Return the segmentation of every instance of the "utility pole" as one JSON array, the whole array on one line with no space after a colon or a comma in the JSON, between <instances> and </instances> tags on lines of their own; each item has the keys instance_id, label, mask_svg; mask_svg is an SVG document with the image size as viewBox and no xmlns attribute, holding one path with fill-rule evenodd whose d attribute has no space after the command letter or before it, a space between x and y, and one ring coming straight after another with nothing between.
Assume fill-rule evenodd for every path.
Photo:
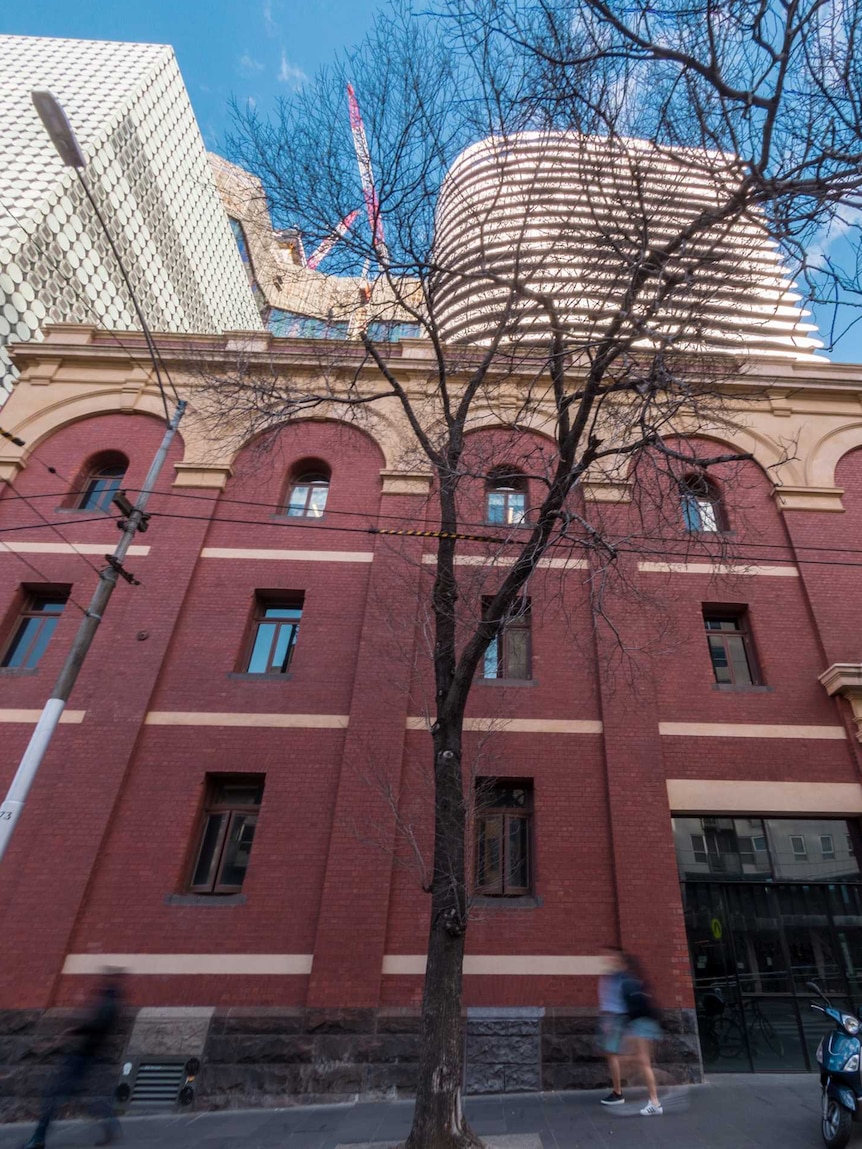
<instances>
[{"instance_id":1,"label":"utility pole","mask_svg":"<svg viewBox=\"0 0 862 1149\"><path fill-rule=\"evenodd\" d=\"M125 517L120 523L123 533L113 553L105 556L107 565L99 574L99 582L51 695L44 707L0 810L0 861L4 855L40 765L46 753L108 604L120 577L131 583L137 582L122 564L136 534L147 530L149 516L146 508L187 405L184 400L177 399L176 407L134 505L122 493L113 500ZM112 249L141 323L163 400L164 396L156 348L127 274L106 224L97 207L82 173L86 161L63 108L50 92L42 90L32 92L34 105L64 164L75 169Z\"/></svg>"}]
</instances>

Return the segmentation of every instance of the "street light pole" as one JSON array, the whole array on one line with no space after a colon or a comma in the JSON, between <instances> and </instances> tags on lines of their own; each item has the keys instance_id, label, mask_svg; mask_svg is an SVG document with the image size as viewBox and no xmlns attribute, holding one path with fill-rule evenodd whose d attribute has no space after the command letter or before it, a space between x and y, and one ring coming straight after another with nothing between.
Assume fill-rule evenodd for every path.
<instances>
[{"instance_id":1,"label":"street light pole","mask_svg":"<svg viewBox=\"0 0 862 1149\"><path fill-rule=\"evenodd\" d=\"M33 782L59 722L114 589L121 575L129 581L133 580L122 564L137 532L147 530L146 508L162 469L186 406L186 401L179 400L133 507L123 496L116 499L125 516L122 535L112 554L105 557L108 565L100 572L98 584L50 697L46 703L5 798L0 808L0 861L4 855ZM161 391L161 374L155 345L128 277L105 221L99 212L82 172L87 163L63 108L50 92L42 90L32 92L33 102L63 162L75 169L111 247L134 305L145 336L155 372Z\"/></svg>"}]
</instances>

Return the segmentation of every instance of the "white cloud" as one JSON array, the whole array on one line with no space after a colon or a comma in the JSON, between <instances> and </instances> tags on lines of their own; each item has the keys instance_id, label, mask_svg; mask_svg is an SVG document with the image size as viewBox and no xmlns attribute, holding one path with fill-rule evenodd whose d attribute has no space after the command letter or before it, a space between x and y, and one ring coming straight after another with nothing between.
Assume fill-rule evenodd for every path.
<instances>
[{"instance_id":1,"label":"white cloud","mask_svg":"<svg viewBox=\"0 0 862 1149\"><path fill-rule=\"evenodd\" d=\"M262 8L262 15L265 32L269 36L273 36L277 33L278 27L273 15L273 7L272 0L264 0Z\"/></svg>"},{"instance_id":2,"label":"white cloud","mask_svg":"<svg viewBox=\"0 0 862 1149\"><path fill-rule=\"evenodd\" d=\"M252 57L249 53L244 53L239 60L239 68L243 74L248 75L260 72L264 70L264 64Z\"/></svg>"},{"instance_id":3,"label":"white cloud","mask_svg":"<svg viewBox=\"0 0 862 1149\"><path fill-rule=\"evenodd\" d=\"M295 90L307 79L306 74L299 68L288 61L285 50L282 48L280 67L278 74L278 81L287 84Z\"/></svg>"}]
</instances>

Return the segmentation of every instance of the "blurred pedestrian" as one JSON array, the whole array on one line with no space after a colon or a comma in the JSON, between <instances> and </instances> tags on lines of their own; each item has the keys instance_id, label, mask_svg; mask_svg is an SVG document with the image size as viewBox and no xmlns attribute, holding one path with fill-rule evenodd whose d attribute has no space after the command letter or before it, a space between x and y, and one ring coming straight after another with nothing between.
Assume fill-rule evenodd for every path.
<instances>
[{"instance_id":1,"label":"blurred pedestrian","mask_svg":"<svg viewBox=\"0 0 862 1149\"><path fill-rule=\"evenodd\" d=\"M44 1149L47 1130L62 1105L70 1099L79 1095L91 1076L97 1059L116 1029L121 1007L123 972L118 970L106 970L84 1021L71 1032L77 1040L65 1057L57 1074L43 1100L38 1124L24 1149ZM92 1106L93 1115L102 1120L103 1128L96 1145L109 1145L120 1133L119 1123L114 1115L112 1099L106 1096L97 1099Z\"/></svg>"},{"instance_id":2,"label":"blurred pedestrian","mask_svg":"<svg viewBox=\"0 0 862 1149\"><path fill-rule=\"evenodd\" d=\"M620 963L622 971L622 990L626 1011L626 1020L623 1047L623 1059L634 1063L639 1070L648 1088L649 1098L647 1105L640 1109L641 1116L662 1115L663 1109L657 1094L656 1082L652 1064L652 1044L661 1038L662 1030L647 981L637 958L627 953L620 953Z\"/></svg>"},{"instance_id":3,"label":"blurred pedestrian","mask_svg":"<svg viewBox=\"0 0 862 1149\"><path fill-rule=\"evenodd\" d=\"M600 1101L604 1105L621 1105L626 1101L622 1093L620 1059L628 1017L624 992L625 970L622 951L614 947L605 947L602 953L605 963L605 972L599 980L599 997L601 1044L609 1069L612 1085L612 1091Z\"/></svg>"}]
</instances>

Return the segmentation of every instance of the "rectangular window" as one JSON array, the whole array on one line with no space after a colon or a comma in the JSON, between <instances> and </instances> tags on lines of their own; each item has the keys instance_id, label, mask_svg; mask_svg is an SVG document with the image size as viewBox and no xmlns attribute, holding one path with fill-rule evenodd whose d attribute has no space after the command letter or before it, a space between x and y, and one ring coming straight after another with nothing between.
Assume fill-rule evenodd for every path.
<instances>
[{"instance_id":1,"label":"rectangular window","mask_svg":"<svg viewBox=\"0 0 862 1149\"><path fill-rule=\"evenodd\" d=\"M794 859L803 860L807 858L807 849L804 835L790 835L789 838Z\"/></svg>"},{"instance_id":2,"label":"rectangular window","mask_svg":"<svg viewBox=\"0 0 862 1149\"><path fill-rule=\"evenodd\" d=\"M239 775L234 777L210 776L200 842L189 888L193 893L214 894L236 893L241 890L248 865L264 784L260 777Z\"/></svg>"},{"instance_id":3,"label":"rectangular window","mask_svg":"<svg viewBox=\"0 0 862 1149\"><path fill-rule=\"evenodd\" d=\"M24 608L16 621L14 630L0 662L1 667L31 669L37 666L45 652L69 597L69 588L57 589L47 592L34 588L27 590Z\"/></svg>"},{"instance_id":4,"label":"rectangular window","mask_svg":"<svg viewBox=\"0 0 862 1149\"><path fill-rule=\"evenodd\" d=\"M708 856L705 837L701 834L691 834L691 843L694 863L701 865L708 863Z\"/></svg>"},{"instance_id":5,"label":"rectangular window","mask_svg":"<svg viewBox=\"0 0 862 1149\"><path fill-rule=\"evenodd\" d=\"M475 892L484 896L503 897L523 896L532 893L531 839L532 835L532 784L524 781L513 782L494 779L479 779L476 788L476 841Z\"/></svg>"},{"instance_id":6,"label":"rectangular window","mask_svg":"<svg viewBox=\"0 0 862 1149\"><path fill-rule=\"evenodd\" d=\"M832 835L820 835L820 845L822 857L826 860L834 860L835 856L834 842Z\"/></svg>"},{"instance_id":7,"label":"rectangular window","mask_svg":"<svg viewBox=\"0 0 862 1149\"><path fill-rule=\"evenodd\" d=\"M486 651L484 658L482 677L486 679L506 679L527 680L531 679L531 615L530 598L520 600L512 607L512 615L506 619L499 633L493 638ZM490 603L491 598L483 599L483 614Z\"/></svg>"},{"instance_id":8,"label":"rectangular window","mask_svg":"<svg viewBox=\"0 0 862 1149\"><path fill-rule=\"evenodd\" d=\"M746 609L718 608L704 606L703 615L709 651L716 683L722 685L759 685L760 679L748 622Z\"/></svg>"},{"instance_id":9,"label":"rectangular window","mask_svg":"<svg viewBox=\"0 0 862 1149\"><path fill-rule=\"evenodd\" d=\"M244 668L247 673L265 675L285 674L289 670L297 640L303 605L303 595L279 596L265 592L257 592L247 662Z\"/></svg>"}]
</instances>

